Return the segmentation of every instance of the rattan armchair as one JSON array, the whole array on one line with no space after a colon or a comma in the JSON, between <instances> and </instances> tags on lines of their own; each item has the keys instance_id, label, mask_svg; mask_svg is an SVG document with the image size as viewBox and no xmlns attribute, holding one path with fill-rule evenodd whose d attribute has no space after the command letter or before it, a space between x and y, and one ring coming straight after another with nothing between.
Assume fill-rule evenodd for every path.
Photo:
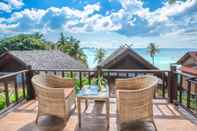
<instances>
[{"instance_id":1,"label":"rattan armchair","mask_svg":"<svg viewBox=\"0 0 197 131\"><path fill-rule=\"evenodd\" d=\"M39 116L45 115L49 115L58 117L62 118L66 121L69 118L72 108L75 107L75 95L74 84L73 80L66 80L57 76L53 75L35 75L32 79L32 83L35 90L36 96L37 101L38 99L38 111L36 119L36 124L38 121Z\"/></svg>"},{"instance_id":2,"label":"rattan armchair","mask_svg":"<svg viewBox=\"0 0 197 131\"><path fill-rule=\"evenodd\" d=\"M156 77L148 75L144 75L146 76L141 76L133 78L125 79L117 79L116 82L117 103L117 108L118 126L119 130L126 125L131 124L133 123L131 122L140 122L145 121L152 122L156 130L157 130L156 126L153 119L153 105L152 101L154 92L154 88L157 86L158 80Z\"/></svg>"}]
</instances>

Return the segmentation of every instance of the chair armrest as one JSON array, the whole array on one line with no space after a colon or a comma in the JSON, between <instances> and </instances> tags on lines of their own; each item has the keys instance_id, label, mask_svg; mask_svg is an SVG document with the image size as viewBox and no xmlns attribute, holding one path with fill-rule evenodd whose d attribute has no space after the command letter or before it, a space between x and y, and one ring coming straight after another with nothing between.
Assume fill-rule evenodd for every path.
<instances>
[{"instance_id":1,"label":"chair armrest","mask_svg":"<svg viewBox=\"0 0 197 131\"><path fill-rule=\"evenodd\" d=\"M74 88L74 80L70 79L65 79L58 76L52 75L51 75L47 77L48 82L52 85L54 86L52 87L59 88Z\"/></svg>"},{"instance_id":2,"label":"chair armrest","mask_svg":"<svg viewBox=\"0 0 197 131\"><path fill-rule=\"evenodd\" d=\"M134 90L116 90L117 99L133 99L138 98L136 99L140 98L144 98L142 99L147 98L151 98L152 100L154 92L154 88L144 88L146 89Z\"/></svg>"},{"instance_id":3,"label":"chair armrest","mask_svg":"<svg viewBox=\"0 0 197 131\"><path fill-rule=\"evenodd\" d=\"M72 96L72 92L73 94L75 90L72 88L65 88L64 91L64 97L66 100L69 96L70 97L71 94Z\"/></svg>"},{"instance_id":4,"label":"chair armrest","mask_svg":"<svg viewBox=\"0 0 197 131\"><path fill-rule=\"evenodd\" d=\"M115 90L118 92L125 93L137 93L142 92L147 90L151 90L152 88L150 87L146 87L148 88L136 89L133 90L129 89L119 89ZM153 89L154 89L155 88L153 88Z\"/></svg>"}]
</instances>

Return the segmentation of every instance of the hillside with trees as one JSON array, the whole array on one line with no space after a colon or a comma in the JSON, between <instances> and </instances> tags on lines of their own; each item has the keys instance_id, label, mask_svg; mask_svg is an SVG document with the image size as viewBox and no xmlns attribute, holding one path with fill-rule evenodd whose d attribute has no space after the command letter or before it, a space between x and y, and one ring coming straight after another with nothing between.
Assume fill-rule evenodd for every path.
<instances>
[{"instance_id":1,"label":"hillside with trees","mask_svg":"<svg viewBox=\"0 0 197 131\"><path fill-rule=\"evenodd\" d=\"M36 33L32 34L20 34L13 36L4 38L0 40L0 54L10 50L49 50L47 49L55 50L59 50L69 55L78 60L82 63L87 65L86 55L85 54L80 46L80 41L75 38L71 36L67 37L66 38L62 32L60 35L60 37L58 41L56 42L47 41L41 33Z\"/></svg>"}]
</instances>

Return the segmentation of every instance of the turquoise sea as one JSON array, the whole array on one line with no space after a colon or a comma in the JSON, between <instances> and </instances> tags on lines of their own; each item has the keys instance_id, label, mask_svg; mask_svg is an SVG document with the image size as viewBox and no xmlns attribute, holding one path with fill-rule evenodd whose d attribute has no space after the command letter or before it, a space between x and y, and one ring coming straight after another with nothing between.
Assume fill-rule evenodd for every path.
<instances>
[{"instance_id":1,"label":"turquoise sea","mask_svg":"<svg viewBox=\"0 0 197 131\"><path fill-rule=\"evenodd\" d=\"M191 51L197 51L197 48L161 48L159 53L155 56L155 64L158 68L163 69L169 69L170 65L170 63L176 63L176 61L182 57L186 52ZM90 68L94 68L96 65L95 59L95 55L96 49L94 48L85 48L83 49L88 58L88 64ZM147 52L147 49L145 48L134 48L135 51L140 55L150 62L152 62L151 59L151 58ZM117 50L115 49L106 49L106 57L110 55L113 51Z\"/></svg>"}]
</instances>

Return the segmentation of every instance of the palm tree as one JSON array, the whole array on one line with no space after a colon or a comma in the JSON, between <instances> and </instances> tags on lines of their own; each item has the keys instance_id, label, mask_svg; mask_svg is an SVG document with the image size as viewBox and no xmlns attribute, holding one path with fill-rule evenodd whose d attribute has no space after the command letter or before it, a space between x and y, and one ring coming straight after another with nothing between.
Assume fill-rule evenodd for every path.
<instances>
[{"instance_id":1,"label":"palm tree","mask_svg":"<svg viewBox=\"0 0 197 131\"><path fill-rule=\"evenodd\" d=\"M87 58L85 54L80 46L80 41L71 36L69 37L65 37L63 33L60 34L60 39L57 43L58 49L59 49L65 53L66 53L71 56L80 61L82 61L80 62L87 65L87 61L86 60Z\"/></svg>"},{"instance_id":2,"label":"palm tree","mask_svg":"<svg viewBox=\"0 0 197 131\"><path fill-rule=\"evenodd\" d=\"M155 61L154 62L155 58L154 60L156 54L160 52L159 51L158 45L157 47L155 43L149 43L148 47L147 48L148 52L150 55L152 59L152 61L153 65Z\"/></svg>"},{"instance_id":3,"label":"palm tree","mask_svg":"<svg viewBox=\"0 0 197 131\"><path fill-rule=\"evenodd\" d=\"M106 54L105 50L101 48L98 49L97 47L96 51L95 60L97 63L97 64L103 61Z\"/></svg>"},{"instance_id":4,"label":"palm tree","mask_svg":"<svg viewBox=\"0 0 197 131\"><path fill-rule=\"evenodd\" d=\"M44 35L41 33L37 32L33 34L34 37L38 39L43 39Z\"/></svg>"},{"instance_id":5,"label":"palm tree","mask_svg":"<svg viewBox=\"0 0 197 131\"><path fill-rule=\"evenodd\" d=\"M67 40L68 45L70 49L68 53L70 53L68 54L74 57L74 58L78 58L80 53L79 53L81 48L80 47L79 42L80 44L80 41L76 39L71 36L72 37L68 37Z\"/></svg>"}]
</instances>

